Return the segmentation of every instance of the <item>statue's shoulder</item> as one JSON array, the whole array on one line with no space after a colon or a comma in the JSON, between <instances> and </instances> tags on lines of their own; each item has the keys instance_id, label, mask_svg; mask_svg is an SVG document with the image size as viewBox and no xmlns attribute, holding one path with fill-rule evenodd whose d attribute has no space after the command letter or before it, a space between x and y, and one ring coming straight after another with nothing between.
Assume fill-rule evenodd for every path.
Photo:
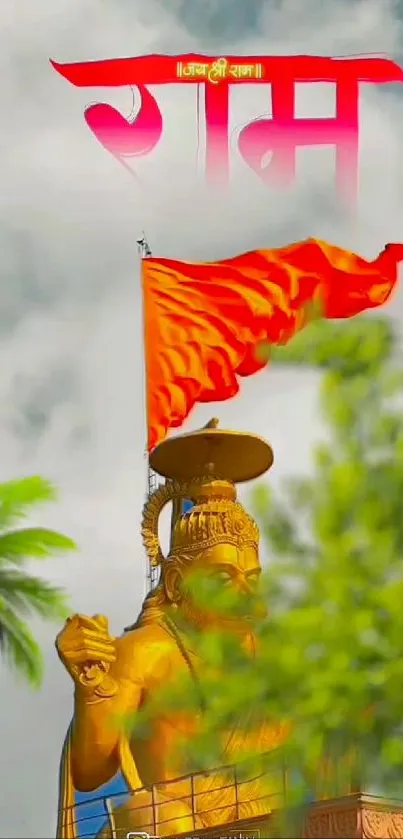
<instances>
[{"instance_id":1,"label":"statue's shoulder","mask_svg":"<svg viewBox=\"0 0 403 839\"><path fill-rule=\"evenodd\" d=\"M119 658L129 658L133 660L148 662L153 661L162 657L166 658L170 653L175 651L175 645L170 635L163 627L156 623L151 623L136 627L125 632L121 637L117 639L117 653Z\"/></svg>"},{"instance_id":2,"label":"statue's shoulder","mask_svg":"<svg viewBox=\"0 0 403 839\"><path fill-rule=\"evenodd\" d=\"M136 627L124 633L117 641L117 660L115 666L116 676L138 682L147 683L154 680L157 675L159 680L165 672L170 670L177 653L174 642L164 628L156 623L151 623Z\"/></svg>"}]
</instances>

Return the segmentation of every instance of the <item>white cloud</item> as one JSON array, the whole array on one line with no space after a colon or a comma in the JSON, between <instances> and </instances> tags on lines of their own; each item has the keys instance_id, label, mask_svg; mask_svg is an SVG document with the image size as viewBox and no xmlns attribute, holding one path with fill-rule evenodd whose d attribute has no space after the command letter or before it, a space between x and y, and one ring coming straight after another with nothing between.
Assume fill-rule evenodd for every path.
<instances>
[{"instance_id":1,"label":"white cloud","mask_svg":"<svg viewBox=\"0 0 403 839\"><path fill-rule=\"evenodd\" d=\"M321 236L374 257L385 241L401 238L403 215L400 138L403 126L403 101L398 94L367 87L362 96L362 149L359 216L355 223L331 200L333 176L329 155L310 153L301 160L299 187L291 193L273 195L238 165L229 195L213 197L194 187L191 170L193 115L184 93L170 88L156 93L167 119L180 118L182 130L170 129L164 149L141 165L143 178L155 184L150 199L96 142L86 126L81 112L91 100L107 101L128 112L131 102L128 92L85 91L71 87L51 69L48 58L65 61L164 51L211 50L218 48L265 54L379 52L400 53L401 28L394 5L386 0L262 3L260 24L235 14L245 2L233 0L234 20L215 17L220 2L194 3L193 18L178 1L176 18L160 2L101 2L3 0L0 12L0 52L2 123L0 139L1 193L0 197L1 283L0 338L0 404L2 477L39 472L52 478L60 485L61 503L40 517L76 537L81 549L79 556L49 564L48 573L68 586L76 611L108 613L116 633L136 616L144 591L144 559L138 531L145 485L143 399L139 281L135 239L144 226L155 252L186 258L215 258L256 246L284 243L307 235ZM71 708L71 686L53 652L53 628L38 628L46 655L47 677L42 692L35 697L6 672L1 673L3 711L0 722L0 835L11 837L51 835L55 817L59 751ZM243 395L234 403L204 407L194 413L188 427L195 427L217 413L225 425L259 432L273 442L276 458L271 480L308 468L310 447L321 430L315 407L316 376L305 374L265 372L243 384ZM318 90L309 94L306 107L318 107ZM186 159L187 185L181 178L181 162ZM392 309L400 316L400 293ZM240 103L238 126L245 118Z\"/></svg>"}]
</instances>

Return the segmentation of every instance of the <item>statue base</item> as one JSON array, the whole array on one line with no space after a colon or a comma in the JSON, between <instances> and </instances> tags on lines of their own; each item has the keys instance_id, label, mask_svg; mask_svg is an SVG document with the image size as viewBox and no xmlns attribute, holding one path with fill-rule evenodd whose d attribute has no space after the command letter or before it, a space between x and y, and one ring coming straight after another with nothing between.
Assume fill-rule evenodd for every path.
<instances>
[{"instance_id":1,"label":"statue base","mask_svg":"<svg viewBox=\"0 0 403 839\"><path fill-rule=\"evenodd\" d=\"M403 839L403 802L364 794L355 794L349 796L318 802L310 805L305 821L305 825L294 839ZM264 816L249 820L225 825L211 830L193 831L191 837L203 839L248 839L267 839L275 834L273 830L277 814L273 813L269 817Z\"/></svg>"}]
</instances>

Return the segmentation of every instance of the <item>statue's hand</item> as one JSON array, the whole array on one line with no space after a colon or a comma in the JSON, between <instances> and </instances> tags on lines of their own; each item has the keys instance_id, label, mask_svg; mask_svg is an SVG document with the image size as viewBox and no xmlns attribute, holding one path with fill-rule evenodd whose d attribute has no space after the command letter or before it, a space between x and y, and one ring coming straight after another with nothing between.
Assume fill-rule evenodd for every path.
<instances>
[{"instance_id":1,"label":"statue's hand","mask_svg":"<svg viewBox=\"0 0 403 839\"><path fill-rule=\"evenodd\" d=\"M109 633L107 617L96 615L91 618L80 615L75 615L66 621L65 625L56 640L56 647L60 658L78 688L84 692L106 698L115 694L117 690L116 682L108 675L110 667L116 660L116 641Z\"/></svg>"}]
</instances>

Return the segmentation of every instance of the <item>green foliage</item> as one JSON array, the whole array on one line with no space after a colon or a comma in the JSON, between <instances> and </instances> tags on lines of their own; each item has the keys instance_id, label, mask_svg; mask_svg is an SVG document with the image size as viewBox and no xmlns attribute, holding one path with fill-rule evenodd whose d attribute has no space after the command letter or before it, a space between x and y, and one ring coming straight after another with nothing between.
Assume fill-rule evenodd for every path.
<instances>
[{"instance_id":1,"label":"green foliage","mask_svg":"<svg viewBox=\"0 0 403 839\"><path fill-rule=\"evenodd\" d=\"M308 789L315 796L338 796L356 785L398 795L403 771L403 514L403 372L396 333L390 320L364 317L341 323L317 320L287 346L270 350L271 361L278 364L307 365L323 370L320 399L326 439L314 448L312 476L290 480L281 499L267 488L257 487L251 499L270 561L259 592L268 598L268 616L255 624L258 652L253 658L223 632L191 638L204 660L200 686L205 702L202 735L191 742L190 751L194 769L229 762L222 747L224 732L234 726L247 733L263 719L291 725L289 737L269 758L279 771L285 761L290 769L288 801L295 805L306 799ZM192 592L202 606L232 611L235 605L197 581ZM179 692L184 707L188 700L184 684ZM245 757L257 761L257 755L245 752ZM331 759L326 772L322 771L327 757Z\"/></svg>"},{"instance_id":2,"label":"green foliage","mask_svg":"<svg viewBox=\"0 0 403 839\"><path fill-rule=\"evenodd\" d=\"M0 483L0 525L2 529L10 526L26 518L31 512L33 506L37 507L40 504L56 501L57 493L55 487L49 482L39 476L31 476Z\"/></svg>"},{"instance_id":3,"label":"green foliage","mask_svg":"<svg viewBox=\"0 0 403 839\"><path fill-rule=\"evenodd\" d=\"M389 360L393 351L396 347L396 341L391 322L383 318L359 316L350 321L329 321L316 317L311 325L300 332L285 346L267 346L260 349L262 355L276 364L287 366L302 364L325 370L337 370L345 376L355 376L362 372L365 376L369 369L378 369Z\"/></svg>"},{"instance_id":4,"label":"green foliage","mask_svg":"<svg viewBox=\"0 0 403 839\"><path fill-rule=\"evenodd\" d=\"M24 676L33 687L40 687L43 671L43 663L41 651L26 621L30 616L37 615L46 620L63 620L69 613L67 600L64 591L41 578L29 573L24 567L27 560L49 558L55 553L75 550L75 544L70 538L49 529L28 527L20 530L6 530L10 526L26 519L32 512L33 507L56 498L55 488L41 477L29 477L0 484L0 650L14 668Z\"/></svg>"}]
</instances>

